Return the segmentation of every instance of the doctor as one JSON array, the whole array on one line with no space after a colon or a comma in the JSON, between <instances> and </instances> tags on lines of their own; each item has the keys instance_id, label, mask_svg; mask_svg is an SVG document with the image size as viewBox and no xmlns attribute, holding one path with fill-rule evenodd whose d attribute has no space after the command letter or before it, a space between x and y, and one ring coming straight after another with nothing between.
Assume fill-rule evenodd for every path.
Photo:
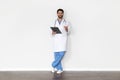
<instances>
[{"instance_id":1,"label":"doctor","mask_svg":"<svg viewBox=\"0 0 120 80\"><path fill-rule=\"evenodd\" d=\"M59 9L58 8L57 13L58 18L55 20L54 25L54 26L59 28L62 33L60 34L55 33L57 32L52 31L53 43L54 57L54 61L52 63L52 71L53 73L57 71L58 74L62 73L63 71L62 63L61 62L63 58L63 57L65 54L67 50L67 41L68 37L67 39L69 29L69 25L67 21L63 18L64 12L64 10L63 9Z\"/></svg>"}]
</instances>

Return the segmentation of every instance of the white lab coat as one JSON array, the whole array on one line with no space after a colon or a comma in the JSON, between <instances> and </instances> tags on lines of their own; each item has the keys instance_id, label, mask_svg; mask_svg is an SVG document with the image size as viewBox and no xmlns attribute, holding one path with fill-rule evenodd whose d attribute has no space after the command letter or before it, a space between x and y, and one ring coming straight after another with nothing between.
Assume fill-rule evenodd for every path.
<instances>
[{"instance_id":1,"label":"white lab coat","mask_svg":"<svg viewBox=\"0 0 120 80\"><path fill-rule=\"evenodd\" d=\"M56 34L52 36L53 38L53 50L54 52L67 51L67 42L68 38L69 28L70 27L68 22L63 18L60 24L59 23L57 19L55 20L54 25L54 26L59 28L62 33L63 34ZM64 27L64 26L68 26L68 32L66 32L66 31Z\"/></svg>"}]
</instances>

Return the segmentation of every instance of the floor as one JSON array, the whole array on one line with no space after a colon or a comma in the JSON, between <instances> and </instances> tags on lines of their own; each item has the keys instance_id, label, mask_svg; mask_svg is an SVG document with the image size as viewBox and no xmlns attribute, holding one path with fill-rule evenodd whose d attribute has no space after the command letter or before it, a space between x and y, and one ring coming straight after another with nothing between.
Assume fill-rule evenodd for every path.
<instances>
[{"instance_id":1,"label":"floor","mask_svg":"<svg viewBox=\"0 0 120 80\"><path fill-rule=\"evenodd\" d=\"M0 71L0 80L120 80L120 72L118 71L66 71L61 74L52 73L49 71Z\"/></svg>"}]
</instances>

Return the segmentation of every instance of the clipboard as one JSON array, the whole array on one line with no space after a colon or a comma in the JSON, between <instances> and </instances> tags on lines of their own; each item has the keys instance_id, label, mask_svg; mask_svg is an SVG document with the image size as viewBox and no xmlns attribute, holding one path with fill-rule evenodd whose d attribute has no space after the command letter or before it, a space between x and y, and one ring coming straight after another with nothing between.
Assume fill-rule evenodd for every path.
<instances>
[{"instance_id":1,"label":"clipboard","mask_svg":"<svg viewBox=\"0 0 120 80\"><path fill-rule=\"evenodd\" d=\"M58 27L50 27L52 30L53 31L57 33L57 34L61 34L62 33L59 29Z\"/></svg>"}]
</instances>

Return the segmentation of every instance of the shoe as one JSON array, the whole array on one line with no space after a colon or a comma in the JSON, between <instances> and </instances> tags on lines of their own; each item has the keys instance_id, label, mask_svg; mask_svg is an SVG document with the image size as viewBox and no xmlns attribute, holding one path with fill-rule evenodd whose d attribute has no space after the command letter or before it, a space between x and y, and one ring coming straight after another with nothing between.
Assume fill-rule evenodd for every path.
<instances>
[{"instance_id":1,"label":"shoe","mask_svg":"<svg viewBox=\"0 0 120 80\"><path fill-rule=\"evenodd\" d=\"M63 71L62 70L58 70L57 73L57 74L61 74Z\"/></svg>"},{"instance_id":2,"label":"shoe","mask_svg":"<svg viewBox=\"0 0 120 80\"><path fill-rule=\"evenodd\" d=\"M58 70L56 68L52 68L52 73L56 72Z\"/></svg>"}]
</instances>

